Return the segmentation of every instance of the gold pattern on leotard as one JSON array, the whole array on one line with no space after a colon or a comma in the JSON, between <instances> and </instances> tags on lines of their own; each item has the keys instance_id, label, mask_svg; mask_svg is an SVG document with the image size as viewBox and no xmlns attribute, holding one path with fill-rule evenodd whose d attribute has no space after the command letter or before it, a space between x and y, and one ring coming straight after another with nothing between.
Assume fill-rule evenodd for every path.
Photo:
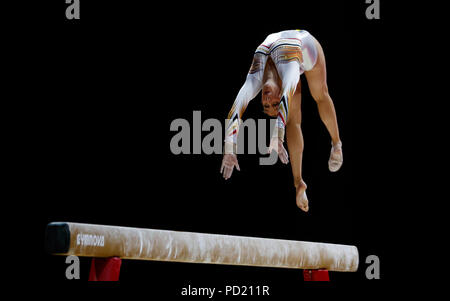
<instances>
[{"instance_id":1,"label":"gold pattern on leotard","mask_svg":"<svg viewBox=\"0 0 450 301\"><path fill-rule=\"evenodd\" d=\"M286 63L292 61L298 61L299 65L300 64L304 61L303 60L302 52L299 46L293 46L283 45L285 46L280 46L277 52L276 53L277 56L276 61L280 63Z\"/></svg>"}]
</instances>

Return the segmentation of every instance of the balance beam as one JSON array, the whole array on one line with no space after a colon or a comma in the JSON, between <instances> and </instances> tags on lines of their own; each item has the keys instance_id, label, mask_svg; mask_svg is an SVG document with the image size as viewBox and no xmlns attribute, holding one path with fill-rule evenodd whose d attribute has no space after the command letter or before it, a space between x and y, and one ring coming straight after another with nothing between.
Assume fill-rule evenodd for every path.
<instances>
[{"instance_id":1,"label":"balance beam","mask_svg":"<svg viewBox=\"0 0 450 301\"><path fill-rule=\"evenodd\" d=\"M160 230L75 223L59 222L48 224L46 230L46 239L45 243L47 252L57 255L71 255L101 258L106 257L118 257L124 259L217 264L282 268L305 269L325 269L329 271L352 272L357 271L359 259L356 246L298 241L250 237Z\"/></svg>"}]
</instances>

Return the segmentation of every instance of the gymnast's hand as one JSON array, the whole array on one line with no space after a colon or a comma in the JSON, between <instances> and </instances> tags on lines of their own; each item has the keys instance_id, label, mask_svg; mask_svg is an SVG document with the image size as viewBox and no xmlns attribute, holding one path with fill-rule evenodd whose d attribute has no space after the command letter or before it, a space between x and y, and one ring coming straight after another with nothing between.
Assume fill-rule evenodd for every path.
<instances>
[{"instance_id":1,"label":"gymnast's hand","mask_svg":"<svg viewBox=\"0 0 450 301\"><path fill-rule=\"evenodd\" d=\"M222 173L225 180L229 179L231 176L234 168L235 166L238 171L240 171L240 169L237 158L236 154L224 154L220 171Z\"/></svg>"},{"instance_id":2,"label":"gymnast's hand","mask_svg":"<svg viewBox=\"0 0 450 301\"><path fill-rule=\"evenodd\" d=\"M277 153L280 159L283 164L287 164L289 161L289 157L287 152L285 148L284 147L283 142L280 138L274 137L271 140L270 145L268 151L269 155L272 151L278 152Z\"/></svg>"}]
</instances>

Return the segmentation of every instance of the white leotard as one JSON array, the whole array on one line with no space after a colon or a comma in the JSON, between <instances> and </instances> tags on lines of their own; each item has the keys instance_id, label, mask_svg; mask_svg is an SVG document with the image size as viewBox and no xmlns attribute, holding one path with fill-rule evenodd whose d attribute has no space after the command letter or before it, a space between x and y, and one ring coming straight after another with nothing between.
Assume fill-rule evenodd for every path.
<instances>
[{"instance_id":1,"label":"white leotard","mask_svg":"<svg viewBox=\"0 0 450 301\"><path fill-rule=\"evenodd\" d=\"M284 129L288 116L290 102L302 73L310 70L314 67L317 60L317 48L314 39L310 33L305 30L288 30L268 35L262 44L256 49L251 67L244 84L238 94L228 116L229 121L226 133L225 142L236 144L239 127L243 113L248 105L249 101L256 97L262 88L262 83L264 71L268 56L272 58L282 82L282 94L277 121L277 127Z\"/></svg>"}]
</instances>

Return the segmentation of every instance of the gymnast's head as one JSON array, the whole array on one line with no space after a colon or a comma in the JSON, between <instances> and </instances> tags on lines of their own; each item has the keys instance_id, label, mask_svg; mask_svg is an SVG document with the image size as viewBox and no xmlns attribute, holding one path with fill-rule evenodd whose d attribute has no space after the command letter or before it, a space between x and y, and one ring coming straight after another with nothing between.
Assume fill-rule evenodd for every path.
<instances>
[{"instance_id":1,"label":"gymnast's head","mask_svg":"<svg viewBox=\"0 0 450 301\"><path fill-rule=\"evenodd\" d=\"M281 90L282 82L275 65L271 58L269 57L266 64L264 71L263 77L262 96L262 100L263 112L271 117L277 117L280 102L281 98Z\"/></svg>"},{"instance_id":2,"label":"gymnast's head","mask_svg":"<svg viewBox=\"0 0 450 301\"><path fill-rule=\"evenodd\" d=\"M272 80L269 80L264 83L262 90L262 100L263 112L271 117L276 117L278 113L281 97L281 90L280 86L276 82Z\"/></svg>"}]
</instances>

